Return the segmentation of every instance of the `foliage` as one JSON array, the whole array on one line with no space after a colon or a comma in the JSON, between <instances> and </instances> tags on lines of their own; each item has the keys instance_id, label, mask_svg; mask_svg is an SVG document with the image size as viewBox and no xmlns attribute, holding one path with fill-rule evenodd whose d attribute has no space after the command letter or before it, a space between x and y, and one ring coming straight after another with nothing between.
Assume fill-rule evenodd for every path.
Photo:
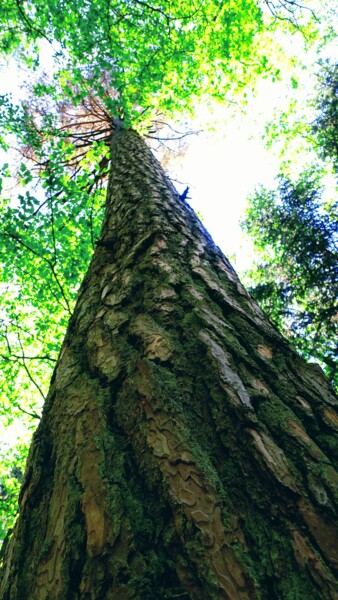
<instances>
[{"instance_id":1,"label":"foliage","mask_svg":"<svg viewBox=\"0 0 338 600\"><path fill-rule=\"evenodd\" d=\"M305 172L296 183L280 176L278 190L271 191L261 188L251 199L244 228L251 236L261 261L250 273L251 291L266 312L294 343L307 358L315 358L322 364L331 380L338 384L336 339L338 320L337 304L338 286L338 200L323 203L319 180L313 173Z\"/></svg>"},{"instance_id":2,"label":"foliage","mask_svg":"<svg viewBox=\"0 0 338 600\"><path fill-rule=\"evenodd\" d=\"M266 58L260 49L257 35L263 28L262 10L254 0L222 3L211 0L198 4L193 0L167 2L158 0L152 4L139 0L131 3L124 0L107 1L99 0L89 3L79 0L63 6L53 0L36 0L29 4L9 1L13 23L19 22L24 25L19 34L26 44L42 37L49 39L57 54L58 68L57 78L63 87L64 93L74 100L74 87L77 88L76 101L86 98L87 92L83 85L83 79L91 79L97 94L105 96L101 80L102 72L108 73L115 97L106 98L107 109L113 116L117 108L123 111L126 122L134 124L147 116L150 123L156 111L167 114L191 108L192 99L207 93L222 99L234 87L241 87L251 80L255 72L269 69ZM4 45L6 49L7 37L4 31Z\"/></svg>"},{"instance_id":3,"label":"foliage","mask_svg":"<svg viewBox=\"0 0 338 600\"><path fill-rule=\"evenodd\" d=\"M81 173L77 172L75 182L71 166L66 167L65 160L69 161L75 151L63 136L56 137L52 135L53 124L42 127L43 135L37 128L26 108L16 110L8 101L3 101L3 108L17 129L16 135L21 137L22 144L21 153L22 157L15 174L15 184L16 197L2 197L0 239L3 252L0 267L1 276L0 349L3 376L2 389L3 398L1 411L8 421L21 411L36 417L36 390L43 400L69 316L73 308L79 283L87 267L99 230L99 218L103 211L104 193L101 185L94 186L96 174L90 163L96 159L99 143L91 143L91 159L83 159ZM7 163L2 168L2 182L4 192L8 191L8 180L13 185Z\"/></svg>"}]
</instances>

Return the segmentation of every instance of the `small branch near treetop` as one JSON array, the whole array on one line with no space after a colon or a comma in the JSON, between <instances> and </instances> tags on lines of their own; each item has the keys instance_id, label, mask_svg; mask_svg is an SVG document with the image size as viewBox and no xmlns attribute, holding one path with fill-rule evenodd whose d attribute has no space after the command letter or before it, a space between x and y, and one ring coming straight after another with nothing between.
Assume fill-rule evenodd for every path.
<instances>
[{"instance_id":1,"label":"small branch near treetop","mask_svg":"<svg viewBox=\"0 0 338 600\"><path fill-rule=\"evenodd\" d=\"M265 3L269 10L272 16L276 19L283 21L288 21L295 27L301 31L302 29L300 25L298 24L297 19L298 18L296 13L301 14L302 11L309 11L317 22L318 20L315 14L314 10L309 7L299 3L294 0L278 0L274 1L270 0L265 0Z\"/></svg>"}]
</instances>

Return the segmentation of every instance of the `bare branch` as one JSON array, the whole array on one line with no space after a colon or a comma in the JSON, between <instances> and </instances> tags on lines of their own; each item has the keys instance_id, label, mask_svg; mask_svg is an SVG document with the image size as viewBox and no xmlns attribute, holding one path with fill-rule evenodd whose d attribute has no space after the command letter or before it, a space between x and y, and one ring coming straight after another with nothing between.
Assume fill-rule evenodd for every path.
<instances>
[{"instance_id":1,"label":"bare branch","mask_svg":"<svg viewBox=\"0 0 338 600\"><path fill-rule=\"evenodd\" d=\"M25 414L26 414L31 417L35 419L41 420L41 415L37 414L39 413L27 411L26 409L23 409L21 405L17 402L15 403L15 407Z\"/></svg>"},{"instance_id":2,"label":"bare branch","mask_svg":"<svg viewBox=\"0 0 338 600\"><path fill-rule=\"evenodd\" d=\"M65 309L72 315L72 312L67 298L63 289L63 287L57 275L55 270L55 266L50 260L43 256L42 256L35 250L28 245L18 236L14 234L4 230L4 234L8 236L9 238L14 240L29 251L40 259L47 263L52 272L54 278L59 288L61 294L64 300L66 305Z\"/></svg>"},{"instance_id":3,"label":"bare branch","mask_svg":"<svg viewBox=\"0 0 338 600\"><path fill-rule=\"evenodd\" d=\"M21 363L30 381L31 381L42 397L45 402L46 398L41 388L37 382L35 380L25 362L24 350L20 335L18 332L18 340L22 353L21 359Z\"/></svg>"},{"instance_id":4,"label":"bare branch","mask_svg":"<svg viewBox=\"0 0 338 600\"><path fill-rule=\"evenodd\" d=\"M22 7L22 3L21 0L15 0L15 2L21 17L31 31L34 32L40 36L47 40L47 41L52 47L52 43L48 37L41 30L36 28L33 24L32 22L27 16Z\"/></svg>"},{"instance_id":5,"label":"bare branch","mask_svg":"<svg viewBox=\"0 0 338 600\"><path fill-rule=\"evenodd\" d=\"M24 359L27 360L38 360L42 361L47 360L56 363L58 359L55 359L47 355L42 355L30 356L24 355ZM22 359L22 356L20 355L15 354L11 352L10 356L2 355L0 355L1 358L10 362L14 362L14 359Z\"/></svg>"},{"instance_id":6,"label":"bare branch","mask_svg":"<svg viewBox=\"0 0 338 600\"><path fill-rule=\"evenodd\" d=\"M317 21L319 21L313 9L300 3L295 0L264 0L267 7L271 14L274 18L282 21L286 21L293 25L298 30L302 31L302 29L298 22L298 18L302 11L308 11L313 17Z\"/></svg>"}]
</instances>

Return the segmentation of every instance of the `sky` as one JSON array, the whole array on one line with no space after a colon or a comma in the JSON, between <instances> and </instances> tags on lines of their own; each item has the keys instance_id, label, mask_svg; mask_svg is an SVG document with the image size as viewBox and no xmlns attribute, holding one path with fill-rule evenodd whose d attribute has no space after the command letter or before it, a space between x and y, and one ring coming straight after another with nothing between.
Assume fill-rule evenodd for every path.
<instances>
[{"instance_id":1,"label":"sky","mask_svg":"<svg viewBox=\"0 0 338 600\"><path fill-rule=\"evenodd\" d=\"M200 215L206 228L239 272L249 268L254 256L252 243L240 228L240 221L244 216L249 196L260 185L270 188L275 187L280 163L277 153L267 150L263 134L267 119L272 118L275 110L286 106L286 98L280 97L281 87L267 81L261 87L256 97L250 104L250 110L246 115L239 111L228 118L226 107L218 107L215 112L215 118L217 125L216 131L210 132L206 130L193 137L186 153L169 164L169 173L180 193L189 185L190 204ZM198 118L196 122L203 122L203 118Z\"/></svg>"},{"instance_id":2,"label":"sky","mask_svg":"<svg viewBox=\"0 0 338 600\"><path fill-rule=\"evenodd\" d=\"M247 120L236 119L226 131L212 134L202 133L192 143L186 154L180 161L177 178L189 187L190 205L201 214L205 226L215 241L232 260L240 270L246 268L251 261L252 247L248 240L244 237L240 227L240 220L243 216L248 196L258 184L273 186L278 169L278 161L266 151L262 138L251 138Z\"/></svg>"}]
</instances>

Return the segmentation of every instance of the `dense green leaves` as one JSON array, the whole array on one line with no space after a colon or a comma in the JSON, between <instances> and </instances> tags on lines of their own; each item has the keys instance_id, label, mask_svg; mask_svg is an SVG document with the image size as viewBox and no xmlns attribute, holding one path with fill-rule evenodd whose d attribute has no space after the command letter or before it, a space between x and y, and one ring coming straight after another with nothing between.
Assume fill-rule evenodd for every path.
<instances>
[{"instance_id":1,"label":"dense green leaves","mask_svg":"<svg viewBox=\"0 0 338 600\"><path fill-rule=\"evenodd\" d=\"M108 72L111 86L128 123L139 122L140 114L152 119L156 111L171 113L175 110L191 109L191 100L204 93L208 93L220 99L231 89L241 87L251 79L256 72L260 72L268 66L257 34L263 30L262 10L254 0L222 3L212 0L201 3L193 0L167 2L159 0L150 3L139 0L131 2L124 0L98 0L91 2L76 0L70 4L52 0L16 3L9 0L10 21L22 24L21 37L26 45L42 36L50 41L57 56L59 81L78 87L77 94L83 96L83 79L91 79L97 93L105 95L100 83L103 72ZM116 112L116 101L109 108Z\"/></svg>"},{"instance_id":2,"label":"dense green leaves","mask_svg":"<svg viewBox=\"0 0 338 600\"><path fill-rule=\"evenodd\" d=\"M278 190L272 192L261 188L252 199L247 215L245 228L251 235L261 261L251 273L252 292L268 314L308 358L312 357L320 361L330 378L338 384L337 357L338 309L337 305L338 289L338 204L337 200L324 204L318 178L307 172L295 184L284 178L280 178Z\"/></svg>"}]
</instances>

